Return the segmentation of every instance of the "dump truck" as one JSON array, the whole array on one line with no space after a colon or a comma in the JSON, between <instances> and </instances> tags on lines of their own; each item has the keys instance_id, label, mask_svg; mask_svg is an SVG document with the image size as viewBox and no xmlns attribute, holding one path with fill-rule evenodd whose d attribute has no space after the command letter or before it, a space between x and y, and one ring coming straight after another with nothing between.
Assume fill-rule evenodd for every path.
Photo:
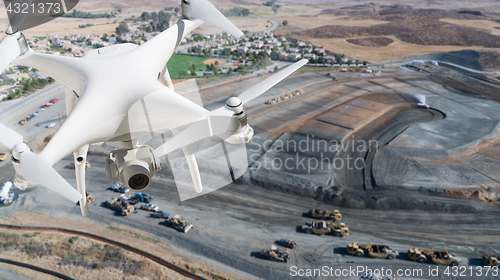
<instances>
[{"instance_id":1,"label":"dump truck","mask_svg":"<svg viewBox=\"0 0 500 280\"><path fill-rule=\"evenodd\" d=\"M120 211L123 216L125 216L134 212L135 208L131 205L127 201L120 198L112 198L107 201L107 205L111 208Z\"/></svg>"},{"instance_id":2,"label":"dump truck","mask_svg":"<svg viewBox=\"0 0 500 280\"><path fill-rule=\"evenodd\" d=\"M261 255L266 258L270 260L281 262L288 262L290 259L288 252L273 245L272 245L270 250L263 249L260 253Z\"/></svg>"},{"instance_id":3,"label":"dump truck","mask_svg":"<svg viewBox=\"0 0 500 280\"><path fill-rule=\"evenodd\" d=\"M482 257L484 263L488 266L495 267L499 267L500 269L500 256L491 255L487 254L488 255L484 255L483 258Z\"/></svg>"},{"instance_id":4,"label":"dump truck","mask_svg":"<svg viewBox=\"0 0 500 280\"><path fill-rule=\"evenodd\" d=\"M319 209L311 209L307 214L308 217L325 220L329 220L338 221L342 219L342 216L338 210L330 211L323 210Z\"/></svg>"},{"instance_id":5,"label":"dump truck","mask_svg":"<svg viewBox=\"0 0 500 280\"><path fill-rule=\"evenodd\" d=\"M412 248L414 249L409 249L407 253L409 258L417 262L422 263L429 259L436 264L442 265L446 265L457 266L460 264L460 260L454 255L450 253L446 250L440 251L433 249L428 249Z\"/></svg>"},{"instance_id":6,"label":"dump truck","mask_svg":"<svg viewBox=\"0 0 500 280\"><path fill-rule=\"evenodd\" d=\"M315 221L306 223L306 225L302 226L302 230L306 232L307 233L312 233L320 235L331 233L336 236L342 237L349 234L350 233L348 227L345 226L345 223L335 224L330 221L318 220L319 221Z\"/></svg>"},{"instance_id":7,"label":"dump truck","mask_svg":"<svg viewBox=\"0 0 500 280\"><path fill-rule=\"evenodd\" d=\"M188 220L183 218L179 215L175 215L172 217L170 217L165 220L165 223L172 226L174 228L179 231L186 233L192 228L194 227Z\"/></svg>"},{"instance_id":8,"label":"dump truck","mask_svg":"<svg viewBox=\"0 0 500 280\"><path fill-rule=\"evenodd\" d=\"M384 259L386 258L392 260L399 256L399 253L386 245L372 245L371 243L365 244L353 243L347 244L347 251L352 255L357 257L361 257L367 254L374 258L380 258Z\"/></svg>"},{"instance_id":9,"label":"dump truck","mask_svg":"<svg viewBox=\"0 0 500 280\"><path fill-rule=\"evenodd\" d=\"M9 157L9 154L7 153L0 153L0 162L4 161L5 160Z\"/></svg>"}]
</instances>

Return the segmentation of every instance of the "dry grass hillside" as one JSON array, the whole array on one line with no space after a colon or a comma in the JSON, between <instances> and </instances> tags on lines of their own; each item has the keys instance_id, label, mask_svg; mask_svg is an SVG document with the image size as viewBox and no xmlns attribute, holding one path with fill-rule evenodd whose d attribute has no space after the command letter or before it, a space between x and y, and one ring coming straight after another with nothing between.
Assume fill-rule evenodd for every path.
<instances>
[{"instance_id":1,"label":"dry grass hillside","mask_svg":"<svg viewBox=\"0 0 500 280\"><path fill-rule=\"evenodd\" d=\"M384 62L437 52L444 52L468 49L477 49L500 50L500 13L494 9L483 8L457 9L441 9L431 8L423 9L401 4L389 5L362 4L358 5L324 9L320 14L313 16L303 16L290 19L290 24L307 30L297 30L289 33L292 37L309 41L319 44L333 52L343 53L357 59L362 59L374 62ZM311 24L301 24L301 20L309 23L311 18L317 18L316 24L324 23L322 27L311 28ZM288 18L279 18L284 20ZM369 22L373 24L365 24Z\"/></svg>"}]
</instances>

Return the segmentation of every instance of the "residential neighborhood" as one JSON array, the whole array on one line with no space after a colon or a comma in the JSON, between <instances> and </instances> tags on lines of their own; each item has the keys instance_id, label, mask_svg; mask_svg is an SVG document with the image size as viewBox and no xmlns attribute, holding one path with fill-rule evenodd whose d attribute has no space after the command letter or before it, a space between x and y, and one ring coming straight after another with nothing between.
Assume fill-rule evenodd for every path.
<instances>
[{"instance_id":1,"label":"residential neighborhood","mask_svg":"<svg viewBox=\"0 0 500 280\"><path fill-rule=\"evenodd\" d=\"M325 48L291 38L282 35L276 36L272 32L266 33L261 32L251 33L244 31L245 35L237 39L224 32L213 34L190 34L183 39L177 50L177 55L205 58L197 63L193 63L179 68L173 65L177 62L174 58L168 66L172 78L208 76L214 75L251 74L260 69L262 74L274 71L287 65L282 63L278 65L272 61L294 62L304 58L309 59L309 66L334 67L340 67L345 64L356 66L366 65L367 62L356 61L339 54L330 53ZM28 38L28 42L32 49L38 52L73 57L82 57L91 50L117 44L129 42L140 45L146 42L158 34L164 29L166 24L161 28L151 27L153 23L151 15L158 18L158 14L151 14L143 13L142 17L128 22L123 21L117 29L117 34L76 34L66 35L50 34ZM26 69L22 67L8 67L0 76L0 101L14 99L25 93L25 89L20 82L36 79L49 79L46 75L34 69ZM209 61L215 58L215 62L208 64L202 62ZM167 13L163 13L163 18L170 19ZM84 32L85 26L81 26Z\"/></svg>"}]
</instances>

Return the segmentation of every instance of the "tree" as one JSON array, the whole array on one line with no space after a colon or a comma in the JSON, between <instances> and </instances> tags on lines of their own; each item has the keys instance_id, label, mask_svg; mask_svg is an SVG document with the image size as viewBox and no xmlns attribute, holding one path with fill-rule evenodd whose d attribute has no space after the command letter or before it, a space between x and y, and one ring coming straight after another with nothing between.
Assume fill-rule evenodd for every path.
<instances>
[{"instance_id":1,"label":"tree","mask_svg":"<svg viewBox=\"0 0 500 280\"><path fill-rule=\"evenodd\" d=\"M335 58L336 62L340 65L344 64L343 63L342 60L342 56L338 54L335 56Z\"/></svg>"},{"instance_id":2,"label":"tree","mask_svg":"<svg viewBox=\"0 0 500 280\"><path fill-rule=\"evenodd\" d=\"M286 20L284 20L282 24L284 25L282 26L287 26L288 25L288 21Z\"/></svg>"},{"instance_id":3,"label":"tree","mask_svg":"<svg viewBox=\"0 0 500 280\"><path fill-rule=\"evenodd\" d=\"M122 21L116 29L116 32L118 36L120 36L124 34L125 33L129 32L128 26L126 22L124 21Z\"/></svg>"},{"instance_id":4,"label":"tree","mask_svg":"<svg viewBox=\"0 0 500 280\"><path fill-rule=\"evenodd\" d=\"M142 20L145 20L143 21L150 19L151 17L149 13L147 12L143 12L141 15Z\"/></svg>"},{"instance_id":5,"label":"tree","mask_svg":"<svg viewBox=\"0 0 500 280\"><path fill-rule=\"evenodd\" d=\"M352 63L353 62L349 59L347 63L349 67Z\"/></svg>"},{"instance_id":6,"label":"tree","mask_svg":"<svg viewBox=\"0 0 500 280\"><path fill-rule=\"evenodd\" d=\"M196 68L195 64L192 64L190 68L191 75L194 76L196 75Z\"/></svg>"},{"instance_id":7,"label":"tree","mask_svg":"<svg viewBox=\"0 0 500 280\"><path fill-rule=\"evenodd\" d=\"M275 66L274 71L275 72L277 72L279 68L277 67L279 66Z\"/></svg>"},{"instance_id":8,"label":"tree","mask_svg":"<svg viewBox=\"0 0 500 280\"><path fill-rule=\"evenodd\" d=\"M368 62L367 61L363 61L363 65L366 66L367 66Z\"/></svg>"},{"instance_id":9,"label":"tree","mask_svg":"<svg viewBox=\"0 0 500 280\"><path fill-rule=\"evenodd\" d=\"M232 74L233 70L230 66L227 73L229 74Z\"/></svg>"},{"instance_id":10,"label":"tree","mask_svg":"<svg viewBox=\"0 0 500 280\"><path fill-rule=\"evenodd\" d=\"M279 5L275 5L272 7L272 11L276 14L277 14L279 7Z\"/></svg>"},{"instance_id":11,"label":"tree","mask_svg":"<svg viewBox=\"0 0 500 280\"><path fill-rule=\"evenodd\" d=\"M180 12L180 8L178 7L177 7L173 10L177 13Z\"/></svg>"},{"instance_id":12,"label":"tree","mask_svg":"<svg viewBox=\"0 0 500 280\"><path fill-rule=\"evenodd\" d=\"M152 12L151 15L151 19L154 20L158 20L158 14L156 12Z\"/></svg>"}]
</instances>

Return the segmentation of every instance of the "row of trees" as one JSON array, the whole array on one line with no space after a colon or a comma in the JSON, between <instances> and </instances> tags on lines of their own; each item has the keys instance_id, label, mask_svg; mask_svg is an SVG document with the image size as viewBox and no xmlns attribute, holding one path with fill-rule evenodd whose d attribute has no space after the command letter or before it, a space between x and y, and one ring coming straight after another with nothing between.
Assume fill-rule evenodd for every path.
<instances>
[{"instance_id":1,"label":"row of trees","mask_svg":"<svg viewBox=\"0 0 500 280\"><path fill-rule=\"evenodd\" d=\"M250 10L246 8L242 9L234 8L230 9L222 9L220 10L222 14L228 17L247 16L250 14Z\"/></svg>"},{"instance_id":2,"label":"row of trees","mask_svg":"<svg viewBox=\"0 0 500 280\"><path fill-rule=\"evenodd\" d=\"M104 13L98 13L100 14L94 13L85 12L74 10L72 12L62 15L62 17L79 18L91 19L94 18L112 18L116 17L116 13L114 13L108 14L107 12L103 14Z\"/></svg>"},{"instance_id":3,"label":"row of trees","mask_svg":"<svg viewBox=\"0 0 500 280\"><path fill-rule=\"evenodd\" d=\"M151 21L149 25L145 25L141 26L142 31L149 32L149 33L154 31L161 32L165 30L169 27L169 23L171 18L171 14L170 13L166 13L163 11L161 11L157 13L155 12L149 13L144 11L141 15L141 20L146 21L150 20Z\"/></svg>"},{"instance_id":4,"label":"row of trees","mask_svg":"<svg viewBox=\"0 0 500 280\"><path fill-rule=\"evenodd\" d=\"M16 98L22 94L29 94L35 91L44 87L49 84L54 82L53 78L50 77L46 79L42 78L28 79L24 78L19 82L21 86L21 87L13 91L10 91L6 98L7 100L11 100Z\"/></svg>"}]
</instances>

